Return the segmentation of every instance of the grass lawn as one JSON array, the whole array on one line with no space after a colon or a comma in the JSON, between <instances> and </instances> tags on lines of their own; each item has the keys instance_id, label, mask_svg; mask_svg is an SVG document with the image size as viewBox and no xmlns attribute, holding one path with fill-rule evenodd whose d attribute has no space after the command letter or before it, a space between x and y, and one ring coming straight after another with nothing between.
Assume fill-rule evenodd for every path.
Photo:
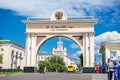
<instances>
[{"instance_id":1,"label":"grass lawn","mask_svg":"<svg viewBox=\"0 0 120 80\"><path fill-rule=\"evenodd\" d=\"M1 76L13 75L23 74L25 72L20 71L22 72L8 72L0 73L0 77Z\"/></svg>"}]
</instances>

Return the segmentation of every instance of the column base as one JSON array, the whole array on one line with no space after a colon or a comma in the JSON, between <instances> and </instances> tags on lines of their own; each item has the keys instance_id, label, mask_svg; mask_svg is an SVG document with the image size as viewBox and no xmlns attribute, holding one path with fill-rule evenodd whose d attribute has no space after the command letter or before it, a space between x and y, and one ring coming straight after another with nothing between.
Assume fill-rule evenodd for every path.
<instances>
[{"instance_id":1,"label":"column base","mask_svg":"<svg viewBox=\"0 0 120 80\"><path fill-rule=\"evenodd\" d=\"M27 73L32 73L37 72L37 68L35 67L29 66L25 66L24 68L24 72Z\"/></svg>"},{"instance_id":2,"label":"column base","mask_svg":"<svg viewBox=\"0 0 120 80\"><path fill-rule=\"evenodd\" d=\"M95 72L95 68L93 67L83 67L83 73L94 73Z\"/></svg>"}]
</instances>

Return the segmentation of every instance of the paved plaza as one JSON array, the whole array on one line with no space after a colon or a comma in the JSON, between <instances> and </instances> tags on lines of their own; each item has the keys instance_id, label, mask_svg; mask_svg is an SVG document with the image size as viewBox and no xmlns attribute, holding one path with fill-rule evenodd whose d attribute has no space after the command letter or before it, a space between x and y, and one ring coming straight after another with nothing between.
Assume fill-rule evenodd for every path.
<instances>
[{"instance_id":1,"label":"paved plaza","mask_svg":"<svg viewBox=\"0 0 120 80\"><path fill-rule=\"evenodd\" d=\"M84 73L80 74L66 73L48 73L44 74L34 73L24 73L26 74L15 75L1 76L0 75L0 80L107 80L107 74L88 74Z\"/></svg>"}]
</instances>

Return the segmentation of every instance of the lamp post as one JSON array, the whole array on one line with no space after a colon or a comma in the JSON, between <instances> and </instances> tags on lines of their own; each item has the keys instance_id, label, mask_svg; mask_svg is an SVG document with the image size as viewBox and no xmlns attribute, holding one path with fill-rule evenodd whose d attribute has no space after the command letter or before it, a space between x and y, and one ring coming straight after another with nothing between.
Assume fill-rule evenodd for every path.
<instances>
[{"instance_id":1,"label":"lamp post","mask_svg":"<svg viewBox=\"0 0 120 80\"><path fill-rule=\"evenodd\" d=\"M56 58L56 73L57 71L57 56L55 56Z\"/></svg>"}]
</instances>

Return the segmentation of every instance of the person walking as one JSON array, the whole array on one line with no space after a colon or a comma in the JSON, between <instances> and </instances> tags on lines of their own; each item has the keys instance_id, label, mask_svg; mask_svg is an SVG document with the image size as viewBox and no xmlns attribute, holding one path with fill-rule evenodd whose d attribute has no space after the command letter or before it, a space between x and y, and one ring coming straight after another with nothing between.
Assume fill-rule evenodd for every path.
<instances>
[{"instance_id":1,"label":"person walking","mask_svg":"<svg viewBox=\"0 0 120 80\"><path fill-rule=\"evenodd\" d=\"M114 69L114 80L119 80L119 65L118 61L116 61L113 69Z\"/></svg>"},{"instance_id":2,"label":"person walking","mask_svg":"<svg viewBox=\"0 0 120 80\"><path fill-rule=\"evenodd\" d=\"M120 62L119 60L119 64L118 73L118 80L120 80Z\"/></svg>"},{"instance_id":3,"label":"person walking","mask_svg":"<svg viewBox=\"0 0 120 80\"><path fill-rule=\"evenodd\" d=\"M47 72L47 68L45 66L44 68L44 73L46 73Z\"/></svg>"},{"instance_id":4,"label":"person walking","mask_svg":"<svg viewBox=\"0 0 120 80\"><path fill-rule=\"evenodd\" d=\"M106 65L103 65L103 69L102 72L105 73L107 72L105 72L106 70Z\"/></svg>"},{"instance_id":5,"label":"person walking","mask_svg":"<svg viewBox=\"0 0 120 80\"><path fill-rule=\"evenodd\" d=\"M113 68L114 66L113 61L112 63L110 59L106 59L108 60L107 63L107 70L108 76L108 80L112 80L113 72Z\"/></svg>"},{"instance_id":6,"label":"person walking","mask_svg":"<svg viewBox=\"0 0 120 80\"><path fill-rule=\"evenodd\" d=\"M96 67L96 73L100 73L100 66L98 64Z\"/></svg>"}]
</instances>

